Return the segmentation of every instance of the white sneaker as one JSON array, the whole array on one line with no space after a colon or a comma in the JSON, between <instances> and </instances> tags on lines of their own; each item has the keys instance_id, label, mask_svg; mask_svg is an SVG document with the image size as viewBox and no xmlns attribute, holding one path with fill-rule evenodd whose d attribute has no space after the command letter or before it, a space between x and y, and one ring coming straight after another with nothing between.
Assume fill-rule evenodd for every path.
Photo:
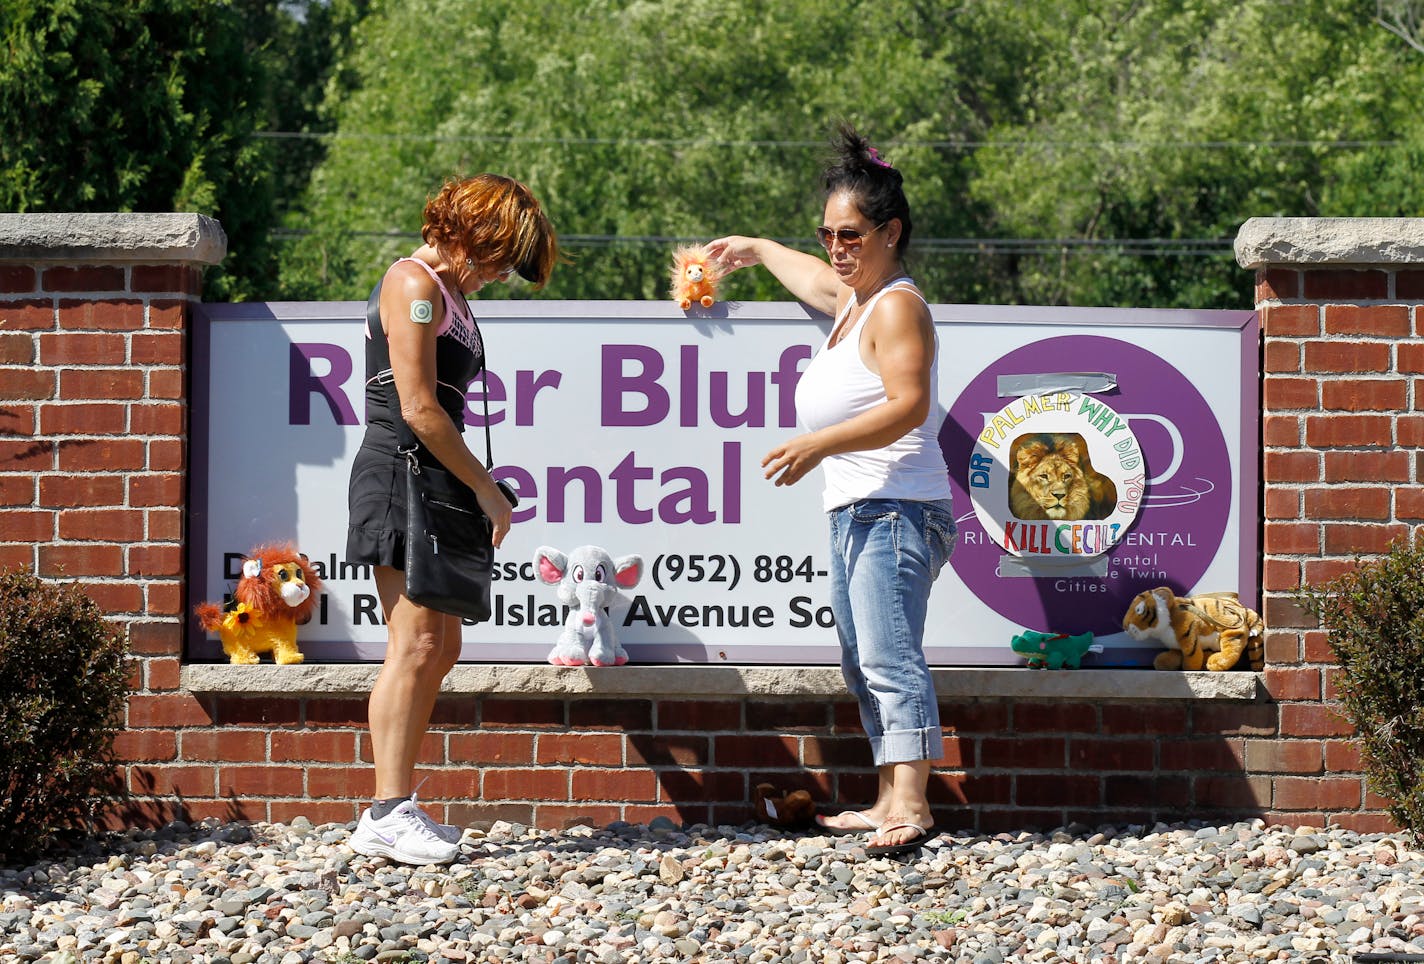
<instances>
[{"instance_id":1,"label":"white sneaker","mask_svg":"<svg viewBox=\"0 0 1424 964\"><path fill-rule=\"evenodd\" d=\"M451 843L457 843L462 839L464 828L453 825L437 823L418 805L418 795L415 791L411 793L411 803L417 806L418 812L441 839Z\"/></svg>"},{"instance_id":2,"label":"white sneaker","mask_svg":"<svg viewBox=\"0 0 1424 964\"><path fill-rule=\"evenodd\" d=\"M451 863L460 853L458 843L448 839L437 829L438 825L411 799L400 803L385 817L379 820L372 818L370 809L363 811L356 830L350 836L349 844L356 853L368 856L384 856L403 863L418 865Z\"/></svg>"},{"instance_id":3,"label":"white sneaker","mask_svg":"<svg viewBox=\"0 0 1424 964\"><path fill-rule=\"evenodd\" d=\"M432 819L431 826L438 837L450 843L459 843L463 836L463 829L453 825L434 823Z\"/></svg>"}]
</instances>

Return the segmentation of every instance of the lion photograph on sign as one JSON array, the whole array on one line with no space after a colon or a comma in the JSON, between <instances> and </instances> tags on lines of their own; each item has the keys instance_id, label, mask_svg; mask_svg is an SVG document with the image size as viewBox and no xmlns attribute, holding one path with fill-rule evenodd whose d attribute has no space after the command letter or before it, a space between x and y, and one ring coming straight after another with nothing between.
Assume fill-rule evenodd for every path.
<instances>
[{"instance_id":1,"label":"lion photograph on sign","mask_svg":"<svg viewBox=\"0 0 1424 964\"><path fill-rule=\"evenodd\" d=\"M1020 520L1101 520L1111 515L1117 503L1117 492L1113 481L1093 469L1084 439L1077 433L1034 433L1020 436L1014 440L1008 461L1014 472L1009 476L1009 506L1013 515Z\"/></svg>"}]
</instances>

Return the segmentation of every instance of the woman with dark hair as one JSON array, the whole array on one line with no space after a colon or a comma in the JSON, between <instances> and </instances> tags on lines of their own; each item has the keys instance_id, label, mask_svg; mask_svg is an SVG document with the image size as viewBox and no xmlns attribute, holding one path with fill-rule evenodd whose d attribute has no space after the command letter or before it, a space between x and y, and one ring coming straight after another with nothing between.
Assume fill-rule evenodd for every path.
<instances>
[{"instance_id":1,"label":"woman with dark hair","mask_svg":"<svg viewBox=\"0 0 1424 964\"><path fill-rule=\"evenodd\" d=\"M374 802L362 815L349 843L355 852L413 864L448 863L459 854L459 829L436 822L419 806L411 785L416 759L442 680L460 657L461 618L421 606L405 595L406 461L400 454L388 394L394 390L400 415L418 441L417 458L436 462L471 488L492 525L492 544L499 547L510 526L512 506L462 437L467 388L484 367L483 342L466 297L517 272L538 288L546 284L559 254L555 234L537 199L524 184L503 175L485 174L449 181L425 206L421 248L391 264L369 298L366 327L366 434L353 463L348 496L350 512L346 560L373 566L389 642L368 706L375 774Z\"/></svg>"},{"instance_id":2,"label":"woman with dark hair","mask_svg":"<svg viewBox=\"0 0 1424 964\"><path fill-rule=\"evenodd\" d=\"M880 780L877 798L871 807L817 820L830 833L872 832L867 853L878 855L912 852L928 841L933 821L926 794L931 762L944 756L936 696L923 651L923 630L930 587L951 552L956 535L947 470L937 438L944 413L937 400L937 340L926 301L902 266L913 227L900 173L849 126L841 126L834 141L835 158L824 173L825 217L815 236L829 254L829 263L764 238L726 237L707 243L706 250L730 271L762 263L792 295L835 319L831 332L799 380L796 395L797 414L809 431L774 448L761 463L777 486L794 484L819 464L824 470L823 506L830 523L831 602L842 649L842 666L848 689L858 701Z\"/></svg>"}]
</instances>

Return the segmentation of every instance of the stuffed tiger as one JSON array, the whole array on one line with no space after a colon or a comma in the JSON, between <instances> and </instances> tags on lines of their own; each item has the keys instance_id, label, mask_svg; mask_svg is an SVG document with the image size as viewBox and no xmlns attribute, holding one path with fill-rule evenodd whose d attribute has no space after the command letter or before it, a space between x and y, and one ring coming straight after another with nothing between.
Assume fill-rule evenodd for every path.
<instances>
[{"instance_id":1,"label":"stuffed tiger","mask_svg":"<svg viewBox=\"0 0 1424 964\"><path fill-rule=\"evenodd\" d=\"M1169 588L1162 587L1140 593L1133 599L1123 620L1123 629L1135 640L1157 642L1168 650L1155 657L1154 668L1164 670L1198 670L1225 671L1235 668L1244 653L1251 669L1258 672L1264 668L1263 622L1257 613L1241 604L1236 593L1215 593L1176 597Z\"/></svg>"}]
</instances>

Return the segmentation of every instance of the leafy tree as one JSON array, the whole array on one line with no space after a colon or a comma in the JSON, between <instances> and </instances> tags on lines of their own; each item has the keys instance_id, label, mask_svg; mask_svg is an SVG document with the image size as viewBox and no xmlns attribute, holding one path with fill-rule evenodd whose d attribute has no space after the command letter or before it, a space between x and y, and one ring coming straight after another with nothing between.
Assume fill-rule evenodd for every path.
<instances>
[{"instance_id":1,"label":"leafy tree","mask_svg":"<svg viewBox=\"0 0 1424 964\"><path fill-rule=\"evenodd\" d=\"M1226 306L1242 304L1243 281L1228 246L1241 222L1254 215L1360 215L1395 212L1364 186L1385 159L1402 182L1408 157L1393 146L1335 146L1393 141L1418 123L1421 62L1374 22L1369 8L1356 0L1308 0L1287 5L1268 0L1195 0L1191 3L1069 0L1029 11L1006 7L1007 28L1032 35L1041 54L1029 63L1023 114L993 128L992 146L978 152L972 195L994 208L988 227L1000 237L1077 239L1077 246L1024 257L1015 265L1010 300L1047 303ZM1164 238L1160 250L1219 252L1207 257L1142 257L1129 238Z\"/></svg>"},{"instance_id":2,"label":"leafy tree","mask_svg":"<svg viewBox=\"0 0 1424 964\"><path fill-rule=\"evenodd\" d=\"M1419 0L1377 0L1377 22L1390 36L1372 36L1371 50L1379 59L1373 64L1363 64L1353 72L1356 84L1360 73L1369 72L1370 97L1358 106L1348 135L1360 138L1376 137L1381 140L1331 157L1326 168L1329 175L1321 190L1323 211L1382 217L1424 217L1424 185L1417 174L1424 166L1424 117L1420 111L1419 75L1424 66L1424 3Z\"/></svg>"},{"instance_id":3,"label":"leafy tree","mask_svg":"<svg viewBox=\"0 0 1424 964\"><path fill-rule=\"evenodd\" d=\"M346 65L359 80L350 91L334 90L329 115L335 132L326 160L315 173L302 214L288 220L296 236L284 261L283 291L300 298L364 298L389 260L415 247L423 202L446 176L495 169L528 182L546 204L575 264L556 273L548 293L565 298L665 298L669 249L680 239L704 240L730 232L762 233L813 249L809 238L820 217L819 173L831 126L842 116L859 124L906 173L920 236L969 232L976 212L959 201L969 171L964 150L924 145L961 142L999 109L999 89L1013 85L1012 45L988 45L995 28L985 16L912 0L849 2L831 18L818 0L730 3L707 0L554 0L533 4L491 0L381 6L357 29ZM975 293L979 276L953 264L922 280L941 298ZM728 298L785 297L764 272L740 272L728 281ZM424 26L443 22L459 44L431 44ZM993 49L976 64L981 43Z\"/></svg>"},{"instance_id":4,"label":"leafy tree","mask_svg":"<svg viewBox=\"0 0 1424 964\"><path fill-rule=\"evenodd\" d=\"M1376 0L1376 22L1403 40L1416 50L1424 54L1424 4L1417 0Z\"/></svg>"},{"instance_id":5,"label":"leafy tree","mask_svg":"<svg viewBox=\"0 0 1424 964\"><path fill-rule=\"evenodd\" d=\"M219 218L229 238L229 255L207 280L209 297L237 299L272 290L276 267L268 235L281 212L297 194L316 155L310 150L285 151L277 142L252 137L254 130L302 128L315 113L320 83L345 24L359 16L366 3L260 0L9 0L0 7L0 29L10 56L0 64L0 206L11 211L195 211Z\"/></svg>"},{"instance_id":6,"label":"leafy tree","mask_svg":"<svg viewBox=\"0 0 1424 964\"><path fill-rule=\"evenodd\" d=\"M297 297L363 298L387 261L415 246L422 201L447 175L494 168L522 178L544 198L578 266L556 274L550 293L558 297L663 298L667 249L677 241L734 232L760 233L801 244L819 215L820 146L837 118L856 121L905 172L921 241L911 267L934 299L952 301L1209 306L1242 304L1244 283L1229 246L1242 220L1257 214L1391 214L1414 208L1413 161L1424 149L1418 118L1421 61L1386 20L1405 25L1412 0L1305 0L1295 5L1269 0L1069 0L1031 5L1005 0L953 5L927 0L847 1L833 11L807 0L729 4L700 0L549 0L388 4L361 26L347 67L357 83L333 92L328 120L338 134L292 227L297 238L283 270L284 289ZM785 297L765 272L740 272L728 283L728 298ZM433 17L465 40L459 45L429 45L421 26Z\"/></svg>"},{"instance_id":7,"label":"leafy tree","mask_svg":"<svg viewBox=\"0 0 1424 964\"><path fill-rule=\"evenodd\" d=\"M363 298L389 260L415 247L423 201L447 176L496 169L528 181L548 206L574 264L556 273L549 295L568 298L665 298L670 247L731 232L766 234L806 248L819 215L822 148L836 120L852 120L904 171L916 222L911 268L932 298L943 301L1216 306L1243 304L1245 286L1229 246L1241 222L1252 215L1417 215L1424 200L1415 172L1424 156L1419 0L1063 0L1031 5L1012 0L845 0L829 9L814 0L422 0L6 0L0 20L10 58L0 66L0 199L8 210L195 210L220 218L229 236L229 257L207 280L209 298ZM765 271L733 275L724 294L733 299L785 297ZM526 296L527 289L500 287L488 296Z\"/></svg>"}]
</instances>

